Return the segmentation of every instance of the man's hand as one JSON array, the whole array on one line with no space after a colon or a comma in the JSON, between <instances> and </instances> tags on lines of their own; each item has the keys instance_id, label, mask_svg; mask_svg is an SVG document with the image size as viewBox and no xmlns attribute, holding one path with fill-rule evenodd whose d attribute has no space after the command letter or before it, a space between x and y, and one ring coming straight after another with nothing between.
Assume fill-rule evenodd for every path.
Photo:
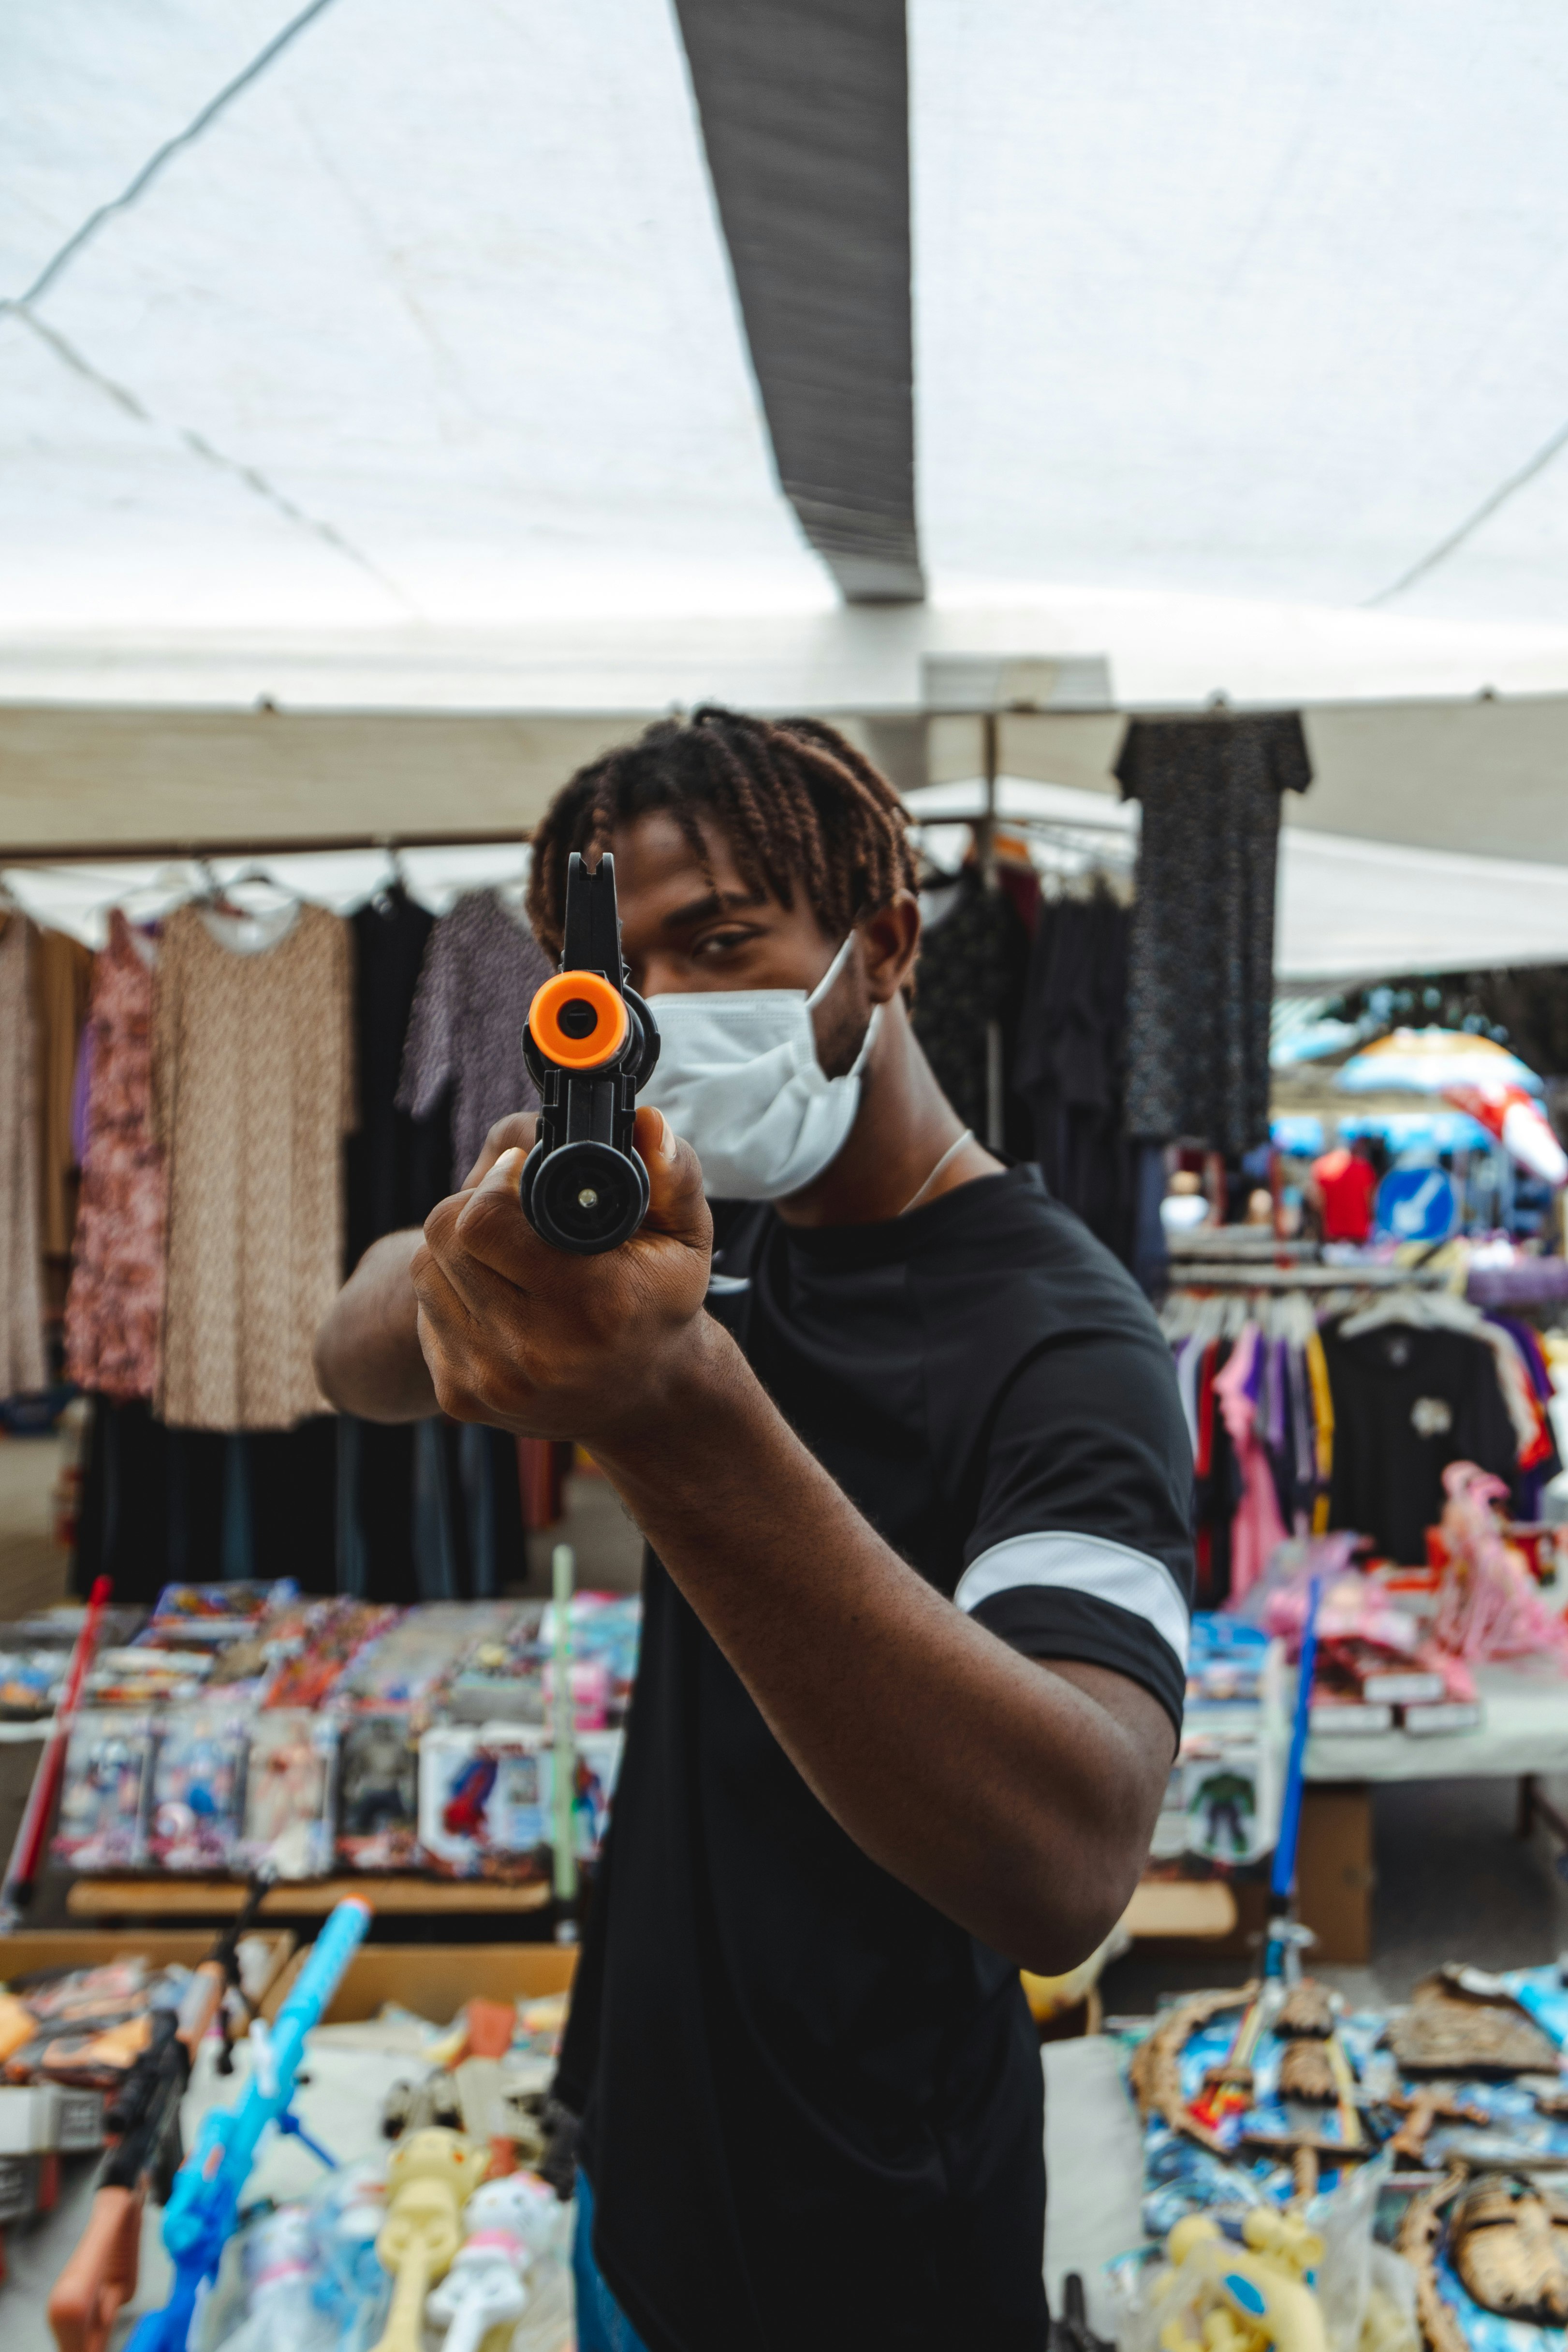
<instances>
[{"instance_id":1,"label":"man's hand","mask_svg":"<svg viewBox=\"0 0 1568 2352\"><path fill-rule=\"evenodd\" d=\"M505 1120L493 1129L466 1190L436 1206L409 1266L418 1306L418 1336L441 1409L454 1418L505 1427L523 1434L593 1441L625 1430L646 1439L664 1422L703 1344L712 1229L696 1157L654 1109L637 1113L636 1143L650 1174L651 1204L643 1227L621 1247L593 1257L559 1253L539 1239L521 1209L517 1185L533 1120Z\"/></svg>"}]
</instances>

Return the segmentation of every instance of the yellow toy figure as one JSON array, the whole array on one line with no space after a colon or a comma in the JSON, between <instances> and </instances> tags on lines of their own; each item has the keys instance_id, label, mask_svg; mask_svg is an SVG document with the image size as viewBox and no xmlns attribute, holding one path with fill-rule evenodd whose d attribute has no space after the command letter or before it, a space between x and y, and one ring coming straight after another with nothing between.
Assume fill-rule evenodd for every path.
<instances>
[{"instance_id":1,"label":"yellow toy figure","mask_svg":"<svg viewBox=\"0 0 1568 2352\"><path fill-rule=\"evenodd\" d=\"M413 2133L394 2153L388 2167L387 2216L377 2239L377 2257L396 2281L385 2327L374 2352L422 2352L422 2322L427 2291L447 2272L464 2240L461 2210L488 2168L489 2151L444 2128L434 2127Z\"/></svg>"},{"instance_id":2,"label":"yellow toy figure","mask_svg":"<svg viewBox=\"0 0 1568 2352\"><path fill-rule=\"evenodd\" d=\"M1271 2344L1281 2352L1328 2352L1321 2308L1303 2275L1322 2261L1323 2242L1298 2215L1255 2208L1242 2220L1243 2246L1226 2237L1216 2222L1203 2215L1189 2216L1170 2231L1166 2250L1173 2267L1154 2283L1156 2300L1179 2294L1182 2308L1160 2330L1161 2352L1261 2352ZM1195 2315L1199 2299L1210 2305L1200 2320L1201 2337L1193 2336L1182 2315Z\"/></svg>"}]
</instances>

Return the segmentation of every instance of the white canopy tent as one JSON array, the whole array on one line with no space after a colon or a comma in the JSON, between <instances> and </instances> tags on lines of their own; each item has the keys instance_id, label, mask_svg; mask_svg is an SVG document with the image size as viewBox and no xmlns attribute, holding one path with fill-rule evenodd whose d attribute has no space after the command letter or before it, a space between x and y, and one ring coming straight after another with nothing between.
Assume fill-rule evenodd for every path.
<instances>
[{"instance_id":1,"label":"white canopy tent","mask_svg":"<svg viewBox=\"0 0 1568 2352\"><path fill-rule=\"evenodd\" d=\"M1317 782L1288 805L1281 965L1298 977L1568 955L1568 279L1561 262L1568 19L1531 0L1366 12L1340 0L1267 11L989 0L601 0L592 10L393 0L18 0L0 16L8 138L0 170L0 851L521 827L582 749L702 696L850 716L912 790L978 772L974 722L922 719L932 658L962 652L1105 657L1112 705L1075 713L1067 659L1042 716L1007 721L1006 774L1103 795L1127 709L1270 702L1305 705Z\"/></svg>"}]
</instances>

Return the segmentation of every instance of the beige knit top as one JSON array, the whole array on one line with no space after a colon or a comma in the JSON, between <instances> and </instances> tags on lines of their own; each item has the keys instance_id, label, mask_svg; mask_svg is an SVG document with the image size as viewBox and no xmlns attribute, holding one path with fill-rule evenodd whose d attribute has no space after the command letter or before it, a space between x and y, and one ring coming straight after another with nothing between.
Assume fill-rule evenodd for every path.
<instances>
[{"instance_id":1,"label":"beige knit top","mask_svg":"<svg viewBox=\"0 0 1568 2352\"><path fill-rule=\"evenodd\" d=\"M153 1042L153 1120L167 1159L169 1192L166 1302L157 1412L170 1425L222 1430L279 1429L329 1409L313 1379L313 1336L342 1279L343 1215L342 1139L355 1122L350 929L328 910L304 904L276 918L236 919L188 906L168 918L156 971Z\"/></svg>"}]
</instances>

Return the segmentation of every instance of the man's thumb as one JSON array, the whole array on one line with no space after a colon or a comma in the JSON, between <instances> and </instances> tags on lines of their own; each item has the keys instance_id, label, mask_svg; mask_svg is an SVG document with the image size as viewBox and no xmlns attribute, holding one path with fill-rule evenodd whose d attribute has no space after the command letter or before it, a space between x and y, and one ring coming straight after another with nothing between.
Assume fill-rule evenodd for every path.
<instances>
[{"instance_id":1,"label":"man's thumb","mask_svg":"<svg viewBox=\"0 0 1568 2352\"><path fill-rule=\"evenodd\" d=\"M646 1225L697 1247L708 1247L712 1225L704 1195L700 1164L694 1150L674 1133L662 1111L645 1106L636 1111L635 1146L648 1171L651 1198Z\"/></svg>"}]
</instances>

